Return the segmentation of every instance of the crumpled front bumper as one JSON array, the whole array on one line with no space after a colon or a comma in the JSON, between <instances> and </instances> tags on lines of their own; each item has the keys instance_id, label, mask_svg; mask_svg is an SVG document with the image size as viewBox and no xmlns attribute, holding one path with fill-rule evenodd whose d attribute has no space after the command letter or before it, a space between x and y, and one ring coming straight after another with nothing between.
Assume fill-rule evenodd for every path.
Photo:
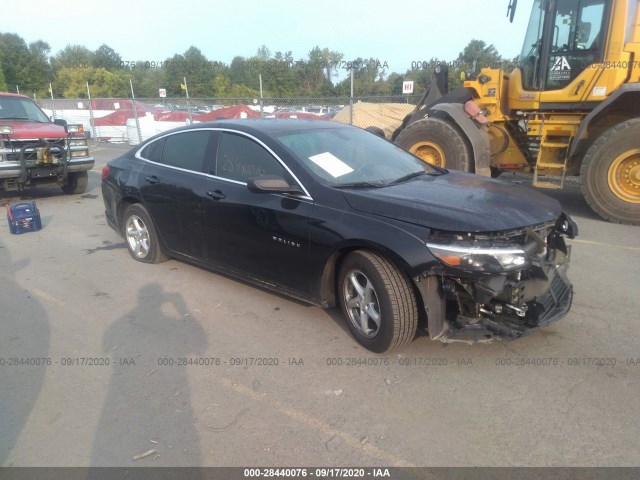
<instances>
[{"instance_id":1,"label":"crumpled front bumper","mask_svg":"<svg viewBox=\"0 0 640 480\"><path fill-rule=\"evenodd\" d=\"M534 300L526 302L527 308L526 314L522 317L515 314L487 316L483 317L478 323L463 326L458 329L451 329L439 339L444 342L463 340L467 336L472 334L480 338L484 337L488 340L513 340L532 333L562 318L569 312L573 298L573 288L566 275L566 268L556 269L548 291Z\"/></svg>"},{"instance_id":2,"label":"crumpled front bumper","mask_svg":"<svg viewBox=\"0 0 640 480\"><path fill-rule=\"evenodd\" d=\"M573 287L567 276L570 254L570 246L566 255L559 261L551 261L536 265L528 272L529 276L521 281L507 282L509 286L494 295L487 296L485 291L481 293L483 282L487 283L487 278L472 280L468 279L463 286L459 279L448 277L429 276L420 280L418 284L427 315L428 329L431 338L445 343L462 342L467 343L488 342L496 340L513 340L530 334L564 317L570 310L573 298ZM467 306L472 305L476 315L464 314L455 306L466 302ZM510 303L505 299L512 298L516 293L522 301ZM475 290L476 298L468 291ZM481 302L476 299L485 296Z\"/></svg>"}]
</instances>

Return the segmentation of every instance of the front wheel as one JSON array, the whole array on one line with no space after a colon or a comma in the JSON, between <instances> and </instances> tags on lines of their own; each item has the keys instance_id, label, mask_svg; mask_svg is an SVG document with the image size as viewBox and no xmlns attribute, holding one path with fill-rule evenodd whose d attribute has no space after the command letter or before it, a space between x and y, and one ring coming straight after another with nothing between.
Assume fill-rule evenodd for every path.
<instances>
[{"instance_id":1,"label":"front wheel","mask_svg":"<svg viewBox=\"0 0 640 480\"><path fill-rule=\"evenodd\" d=\"M88 182L88 174L85 170L81 172L72 172L68 174L67 183L61 187L64 193L69 195L72 194L80 194L85 192L87 188Z\"/></svg>"},{"instance_id":2,"label":"front wheel","mask_svg":"<svg viewBox=\"0 0 640 480\"><path fill-rule=\"evenodd\" d=\"M163 252L159 242L157 233L153 223L146 209L142 205L134 204L127 207L124 213L123 220L123 231L130 255L136 260L145 263L159 263L167 260L167 256Z\"/></svg>"},{"instance_id":3,"label":"front wheel","mask_svg":"<svg viewBox=\"0 0 640 480\"><path fill-rule=\"evenodd\" d=\"M416 298L408 277L393 264L377 254L367 251L355 251L347 256L340 267L338 288L341 307L351 332L361 345L374 352L381 353L401 348L414 338L417 330L418 316Z\"/></svg>"},{"instance_id":4,"label":"front wheel","mask_svg":"<svg viewBox=\"0 0 640 480\"><path fill-rule=\"evenodd\" d=\"M581 168L582 190L586 200L594 211L603 218L612 222L634 225L640 225L640 141L637 136L640 129L640 119L633 119L621 123L609 129L596 140L589 148L583 159Z\"/></svg>"}]
</instances>

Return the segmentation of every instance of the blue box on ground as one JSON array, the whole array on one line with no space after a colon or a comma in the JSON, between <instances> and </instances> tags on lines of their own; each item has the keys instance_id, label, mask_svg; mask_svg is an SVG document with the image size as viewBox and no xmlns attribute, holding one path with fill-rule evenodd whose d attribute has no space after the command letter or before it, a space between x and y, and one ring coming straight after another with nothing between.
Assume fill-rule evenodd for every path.
<instances>
[{"instance_id":1,"label":"blue box on ground","mask_svg":"<svg viewBox=\"0 0 640 480\"><path fill-rule=\"evenodd\" d=\"M12 205L6 205L8 223L10 232L13 234L20 234L39 230L42 228L40 215L35 202L25 202Z\"/></svg>"}]
</instances>

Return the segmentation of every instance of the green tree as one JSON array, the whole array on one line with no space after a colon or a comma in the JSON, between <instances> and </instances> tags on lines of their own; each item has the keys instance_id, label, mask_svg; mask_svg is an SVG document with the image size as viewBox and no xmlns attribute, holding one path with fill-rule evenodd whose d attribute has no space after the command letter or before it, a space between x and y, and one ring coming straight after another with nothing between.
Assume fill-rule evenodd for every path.
<instances>
[{"instance_id":1,"label":"green tree","mask_svg":"<svg viewBox=\"0 0 640 480\"><path fill-rule=\"evenodd\" d=\"M354 95L390 95L392 92L392 86L385 79L386 73L385 66L386 64L374 58L364 59L358 58L351 62L347 62L348 67L350 65L353 71L354 83ZM338 84L336 89L340 95L350 95L351 87L350 72L348 77Z\"/></svg>"},{"instance_id":2,"label":"green tree","mask_svg":"<svg viewBox=\"0 0 640 480\"><path fill-rule=\"evenodd\" d=\"M262 45L258 50L256 55L249 58L235 57L229 69L229 79L231 86L231 91L235 88L236 92L243 91L247 94L255 92L252 96L259 95L260 77L262 77L264 96L280 97L295 96L298 91L296 68L297 68L290 51L285 53L277 52L273 57L268 47ZM238 85L246 85L250 90L239 90Z\"/></svg>"},{"instance_id":3,"label":"green tree","mask_svg":"<svg viewBox=\"0 0 640 480\"><path fill-rule=\"evenodd\" d=\"M0 33L0 57L2 60L3 70L7 89L15 92L16 86L19 85L24 89L27 80L26 75L30 61L31 54L25 41L19 35L11 33Z\"/></svg>"},{"instance_id":4,"label":"green tree","mask_svg":"<svg viewBox=\"0 0 640 480\"><path fill-rule=\"evenodd\" d=\"M405 81L405 76L394 72L387 77L387 82L391 90L391 95L402 95L403 82ZM418 86L414 84L414 93Z\"/></svg>"},{"instance_id":5,"label":"green tree","mask_svg":"<svg viewBox=\"0 0 640 480\"><path fill-rule=\"evenodd\" d=\"M269 48L265 45L263 44L257 51L256 56L260 59L264 61L271 59L271 52Z\"/></svg>"},{"instance_id":6,"label":"green tree","mask_svg":"<svg viewBox=\"0 0 640 480\"><path fill-rule=\"evenodd\" d=\"M110 72L103 68L96 68L92 67L84 68L63 67L59 70L54 88L54 94L60 95L65 98L87 98L87 93L86 82L89 82L92 97L130 97L128 78L128 74L124 71L116 72Z\"/></svg>"},{"instance_id":7,"label":"green tree","mask_svg":"<svg viewBox=\"0 0 640 480\"><path fill-rule=\"evenodd\" d=\"M81 69L91 67L94 65L94 52L81 45L67 45L67 46L51 58L51 63L55 72L62 68L77 68Z\"/></svg>"},{"instance_id":8,"label":"green tree","mask_svg":"<svg viewBox=\"0 0 640 480\"><path fill-rule=\"evenodd\" d=\"M206 58L198 48L192 46L182 54L177 54L164 62L163 67L165 71L165 79L167 83L167 92L169 96L180 96L184 94L180 87L186 77L188 84L189 93L190 97L210 97L212 94L212 81L217 74L225 70L225 66L221 62L211 61Z\"/></svg>"},{"instance_id":9,"label":"green tree","mask_svg":"<svg viewBox=\"0 0 640 480\"><path fill-rule=\"evenodd\" d=\"M433 56L430 60L422 62L414 69L408 70L404 75L402 81L409 80L414 81L414 94L422 94L430 86L435 70L438 65L444 65L448 67L451 63ZM394 82L393 90L394 94L402 94L402 82L399 85ZM452 76L456 75L456 70L450 67L450 84L453 79Z\"/></svg>"},{"instance_id":10,"label":"green tree","mask_svg":"<svg viewBox=\"0 0 640 480\"><path fill-rule=\"evenodd\" d=\"M7 91L7 86L4 74L4 70L3 72L1 61L0 63L0 91Z\"/></svg>"},{"instance_id":11,"label":"green tree","mask_svg":"<svg viewBox=\"0 0 640 480\"><path fill-rule=\"evenodd\" d=\"M125 76L130 77L133 83L134 91L136 97L153 98L159 98L159 88L166 88L167 83L164 68L147 68L143 62L136 62L136 66L127 73L125 71Z\"/></svg>"},{"instance_id":12,"label":"green tree","mask_svg":"<svg viewBox=\"0 0 640 480\"><path fill-rule=\"evenodd\" d=\"M29 44L29 57L23 73L23 77L22 84L25 92L37 92L39 96L47 95L48 90L48 84L54 79L53 71L49 62L49 56L51 49L48 43L39 40Z\"/></svg>"},{"instance_id":13,"label":"green tree","mask_svg":"<svg viewBox=\"0 0 640 480\"><path fill-rule=\"evenodd\" d=\"M463 83L461 74L465 73L475 75L482 68L488 67L499 68L503 61L495 46L486 44L483 40L472 39L469 43L458 56L455 67L450 69L449 77L454 87L459 86Z\"/></svg>"},{"instance_id":14,"label":"green tree","mask_svg":"<svg viewBox=\"0 0 640 480\"><path fill-rule=\"evenodd\" d=\"M255 91L259 91L259 77L261 68L265 62L260 60L255 57L247 59L247 58L240 56L233 57L233 59L229 67L228 74L228 78L231 86L239 85L243 85Z\"/></svg>"},{"instance_id":15,"label":"green tree","mask_svg":"<svg viewBox=\"0 0 640 480\"><path fill-rule=\"evenodd\" d=\"M122 60L121 56L114 50L106 44L102 44L93 54L92 65L97 68L100 67L107 69L105 70L113 71L122 68L121 64Z\"/></svg>"},{"instance_id":16,"label":"green tree","mask_svg":"<svg viewBox=\"0 0 640 480\"><path fill-rule=\"evenodd\" d=\"M302 62L302 67L299 72L299 78L302 84L303 93L310 94L315 94L322 90L326 90L327 86L327 81L332 85L331 79L339 67L344 54L317 46L308 53L308 59Z\"/></svg>"},{"instance_id":17,"label":"green tree","mask_svg":"<svg viewBox=\"0 0 640 480\"><path fill-rule=\"evenodd\" d=\"M472 39L469 43L458 56L457 60L462 63L471 66L476 65L476 70L486 67L494 67L500 64L502 58L498 52L494 45L488 45L483 41L475 39Z\"/></svg>"}]
</instances>

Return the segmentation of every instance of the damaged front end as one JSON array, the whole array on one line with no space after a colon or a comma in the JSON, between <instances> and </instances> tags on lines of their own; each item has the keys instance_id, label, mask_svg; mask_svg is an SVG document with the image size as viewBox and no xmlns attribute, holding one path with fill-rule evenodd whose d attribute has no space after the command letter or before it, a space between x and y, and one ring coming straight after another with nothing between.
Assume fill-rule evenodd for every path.
<instances>
[{"instance_id":1,"label":"damaged front end","mask_svg":"<svg viewBox=\"0 0 640 480\"><path fill-rule=\"evenodd\" d=\"M564 237L574 238L578 231L577 224L563 213L557 221L504 232L480 233L457 233L433 231L426 242L427 247L440 263L417 280L426 310L430 337L445 342L485 342L497 339L508 340L518 338L563 317L569 310L572 302L573 288L566 274L569 264L571 247L566 245Z\"/></svg>"}]
</instances>

